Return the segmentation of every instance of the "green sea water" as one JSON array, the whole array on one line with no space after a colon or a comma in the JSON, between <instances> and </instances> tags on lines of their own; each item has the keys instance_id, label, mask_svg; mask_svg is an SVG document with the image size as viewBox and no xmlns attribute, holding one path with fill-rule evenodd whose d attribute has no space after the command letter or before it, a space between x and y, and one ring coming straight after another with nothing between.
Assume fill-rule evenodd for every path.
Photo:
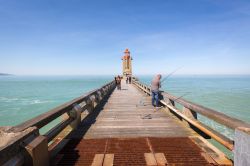
<instances>
[{"instance_id":1,"label":"green sea water","mask_svg":"<svg viewBox=\"0 0 250 166\"><path fill-rule=\"evenodd\" d=\"M114 78L111 76L2 76L0 79L0 126L9 126L16 125L29 119L46 112L51 109L77 97L91 90L98 88Z\"/></svg>"},{"instance_id":2,"label":"green sea water","mask_svg":"<svg viewBox=\"0 0 250 166\"><path fill-rule=\"evenodd\" d=\"M162 90L167 91L176 96L179 97L183 96L183 98L193 102L215 110L223 113L230 116L250 123L250 76L173 76L163 83ZM200 116L197 117L204 123L219 131L228 137L233 138L233 134L230 130L225 127L205 118L206 117ZM150 84L150 79L146 76L141 77L141 81L147 84Z\"/></svg>"},{"instance_id":3,"label":"green sea water","mask_svg":"<svg viewBox=\"0 0 250 166\"><path fill-rule=\"evenodd\" d=\"M27 120L45 112L55 107L103 85L113 79L113 76L2 76L0 79L0 126L11 126L16 125ZM201 105L211 108L228 115L250 123L250 76L172 76L162 85L162 89L171 93L177 96L182 96L183 94L187 94L183 98ZM233 139L233 131L202 116L197 116L201 121L206 124L217 130L223 134ZM153 76L138 76L141 81L149 85Z\"/></svg>"}]
</instances>

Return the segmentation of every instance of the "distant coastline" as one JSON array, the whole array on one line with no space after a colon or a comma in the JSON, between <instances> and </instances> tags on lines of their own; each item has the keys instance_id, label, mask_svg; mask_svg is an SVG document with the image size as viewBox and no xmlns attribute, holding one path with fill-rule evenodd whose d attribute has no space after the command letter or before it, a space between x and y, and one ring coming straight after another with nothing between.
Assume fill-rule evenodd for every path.
<instances>
[{"instance_id":1,"label":"distant coastline","mask_svg":"<svg viewBox=\"0 0 250 166\"><path fill-rule=\"evenodd\" d=\"M11 76L13 74L4 73L0 73L0 76Z\"/></svg>"}]
</instances>

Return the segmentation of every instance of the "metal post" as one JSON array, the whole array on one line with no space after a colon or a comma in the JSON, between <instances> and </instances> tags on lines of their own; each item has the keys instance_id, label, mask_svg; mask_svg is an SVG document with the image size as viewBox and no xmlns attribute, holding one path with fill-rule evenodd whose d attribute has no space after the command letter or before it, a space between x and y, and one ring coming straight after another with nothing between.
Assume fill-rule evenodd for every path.
<instances>
[{"instance_id":1,"label":"metal post","mask_svg":"<svg viewBox=\"0 0 250 166\"><path fill-rule=\"evenodd\" d=\"M233 153L234 151L234 165L237 166L249 166L250 164L250 128L246 128L240 127L235 129L235 143Z\"/></svg>"}]
</instances>

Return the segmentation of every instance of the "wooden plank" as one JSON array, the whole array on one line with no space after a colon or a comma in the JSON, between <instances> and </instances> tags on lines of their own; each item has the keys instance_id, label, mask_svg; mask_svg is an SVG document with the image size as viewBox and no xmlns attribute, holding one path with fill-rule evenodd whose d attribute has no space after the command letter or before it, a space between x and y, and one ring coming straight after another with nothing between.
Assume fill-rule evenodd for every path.
<instances>
[{"instance_id":1,"label":"wooden plank","mask_svg":"<svg viewBox=\"0 0 250 166\"><path fill-rule=\"evenodd\" d=\"M93 161L91 165L92 166L102 166L104 158L104 154L95 154Z\"/></svg>"},{"instance_id":2,"label":"wooden plank","mask_svg":"<svg viewBox=\"0 0 250 166\"><path fill-rule=\"evenodd\" d=\"M202 151L209 155L218 165L226 165L230 166L233 165L231 160L230 160L226 157L224 153L217 148L211 144L206 140L203 138L199 136L200 137L190 137L192 141L200 147ZM206 155L205 157L203 154L204 158L208 159ZM211 162L210 158L208 161L209 162Z\"/></svg>"},{"instance_id":3,"label":"wooden plank","mask_svg":"<svg viewBox=\"0 0 250 166\"><path fill-rule=\"evenodd\" d=\"M159 166L164 166L168 164L167 160L166 159L164 154L162 153L155 153L154 156L155 154L155 158L157 162L157 165Z\"/></svg>"},{"instance_id":4,"label":"wooden plank","mask_svg":"<svg viewBox=\"0 0 250 166\"><path fill-rule=\"evenodd\" d=\"M157 162L153 153L144 153L144 155L147 166L157 166Z\"/></svg>"},{"instance_id":5,"label":"wooden plank","mask_svg":"<svg viewBox=\"0 0 250 166\"><path fill-rule=\"evenodd\" d=\"M114 154L105 154L104 163L103 161L103 166L113 166L114 156Z\"/></svg>"},{"instance_id":6,"label":"wooden plank","mask_svg":"<svg viewBox=\"0 0 250 166\"><path fill-rule=\"evenodd\" d=\"M48 147L50 158L54 158L63 148L69 141L69 139L66 139L56 138Z\"/></svg>"},{"instance_id":7,"label":"wooden plank","mask_svg":"<svg viewBox=\"0 0 250 166\"><path fill-rule=\"evenodd\" d=\"M71 118L69 118L61 122L54 127L44 134L47 138L48 139L48 143L49 142L55 138L63 129L66 129L64 128L74 120Z\"/></svg>"},{"instance_id":8,"label":"wooden plank","mask_svg":"<svg viewBox=\"0 0 250 166\"><path fill-rule=\"evenodd\" d=\"M24 162L24 156L20 153L18 154L8 161L1 166L23 166Z\"/></svg>"},{"instance_id":9,"label":"wooden plank","mask_svg":"<svg viewBox=\"0 0 250 166\"><path fill-rule=\"evenodd\" d=\"M202 152L201 154L206 160L207 161L211 164L216 165L218 165L215 161L209 154Z\"/></svg>"}]
</instances>

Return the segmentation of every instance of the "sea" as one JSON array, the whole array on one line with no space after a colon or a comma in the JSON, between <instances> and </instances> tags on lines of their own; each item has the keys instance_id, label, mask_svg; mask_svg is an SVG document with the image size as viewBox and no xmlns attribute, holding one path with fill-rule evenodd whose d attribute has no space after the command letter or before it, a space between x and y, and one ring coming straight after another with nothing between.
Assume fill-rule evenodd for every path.
<instances>
[{"instance_id":1,"label":"sea","mask_svg":"<svg viewBox=\"0 0 250 166\"><path fill-rule=\"evenodd\" d=\"M55 107L103 85L114 79L113 75L108 75L106 76L0 76L0 126L13 126L46 112ZM242 76L230 75L221 76L211 75L191 75L185 76L177 75L173 75L166 80L162 85L162 90L166 91L174 95L223 113L232 117L237 118L250 123L250 76L246 75ZM217 123L199 115L197 119L210 126L228 137L233 139L234 135L233 131ZM149 84L154 76L148 75L140 75L142 76L137 76L142 83ZM212 141L215 145L217 143ZM220 147L219 143L217 146Z\"/></svg>"}]
</instances>

